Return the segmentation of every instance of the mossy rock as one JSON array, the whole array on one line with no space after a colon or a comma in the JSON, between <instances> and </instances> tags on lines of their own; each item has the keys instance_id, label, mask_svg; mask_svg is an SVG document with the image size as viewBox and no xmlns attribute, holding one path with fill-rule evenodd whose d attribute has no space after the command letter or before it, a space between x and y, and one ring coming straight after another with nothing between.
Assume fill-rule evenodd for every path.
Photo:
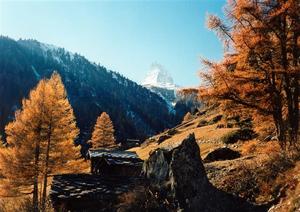
<instances>
[{"instance_id":1,"label":"mossy rock","mask_svg":"<svg viewBox=\"0 0 300 212\"><path fill-rule=\"evenodd\" d=\"M254 131L252 129L248 128L243 128L236 131L230 132L232 133L227 134L220 139L226 144L231 144L235 143L239 140L245 141L248 140L253 139L256 135Z\"/></svg>"},{"instance_id":2,"label":"mossy rock","mask_svg":"<svg viewBox=\"0 0 300 212\"><path fill-rule=\"evenodd\" d=\"M232 160L240 157L242 155L239 152L226 147L221 147L223 148L218 148L212 151L204 158L203 162L207 163L217 161L228 160Z\"/></svg>"}]
</instances>

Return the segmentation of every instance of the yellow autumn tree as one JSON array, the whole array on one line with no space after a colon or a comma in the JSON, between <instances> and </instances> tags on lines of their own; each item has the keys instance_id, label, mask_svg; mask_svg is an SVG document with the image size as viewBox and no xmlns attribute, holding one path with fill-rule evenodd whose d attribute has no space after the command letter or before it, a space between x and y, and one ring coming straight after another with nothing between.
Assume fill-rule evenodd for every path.
<instances>
[{"instance_id":1,"label":"yellow autumn tree","mask_svg":"<svg viewBox=\"0 0 300 212\"><path fill-rule=\"evenodd\" d=\"M3 148L5 145L3 140L2 139L2 135L0 135L0 148Z\"/></svg>"},{"instance_id":2,"label":"yellow autumn tree","mask_svg":"<svg viewBox=\"0 0 300 212\"><path fill-rule=\"evenodd\" d=\"M27 186L33 186L33 205L34 211L44 210L46 201L47 178L50 173L54 173L65 165L69 161L80 157L79 147L75 147L74 142L79 132L75 120L72 108L67 98L66 92L62 83L60 76L55 72L49 80L44 79L39 82L36 88L31 91L28 99L23 100L21 110L16 112L15 120L6 127L7 140L9 147L0 152L0 162L7 184L17 191L22 193L22 189ZM39 184L42 184L42 191L39 191Z\"/></svg>"},{"instance_id":3,"label":"yellow autumn tree","mask_svg":"<svg viewBox=\"0 0 300 212\"><path fill-rule=\"evenodd\" d=\"M183 118L183 122L182 120L183 123L191 120L192 118L192 114L189 112L188 111L184 117Z\"/></svg>"},{"instance_id":4,"label":"yellow autumn tree","mask_svg":"<svg viewBox=\"0 0 300 212\"><path fill-rule=\"evenodd\" d=\"M114 129L113 124L109 116L106 112L103 112L97 119L96 123L94 127L94 132L93 130L91 142L92 148L112 148L116 147L116 141L114 135Z\"/></svg>"}]
</instances>

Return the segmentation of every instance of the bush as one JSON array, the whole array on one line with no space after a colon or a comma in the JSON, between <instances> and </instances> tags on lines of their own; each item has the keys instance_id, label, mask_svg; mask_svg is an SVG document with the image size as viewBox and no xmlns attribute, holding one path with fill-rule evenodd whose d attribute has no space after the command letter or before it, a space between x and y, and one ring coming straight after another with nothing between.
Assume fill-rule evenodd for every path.
<instances>
[{"instance_id":1,"label":"bush","mask_svg":"<svg viewBox=\"0 0 300 212\"><path fill-rule=\"evenodd\" d=\"M148 187L143 187L145 188L136 188L131 191L127 193L122 194L119 198L119 203L116 207L116 211L119 212L141 211L150 211L163 212L168 211L172 212L173 211L177 211L175 204L173 204L169 199L169 201L164 197L160 196L157 192L152 191L152 193Z\"/></svg>"},{"instance_id":2,"label":"bush","mask_svg":"<svg viewBox=\"0 0 300 212\"><path fill-rule=\"evenodd\" d=\"M252 128L253 127L252 120L251 118L246 118L248 119L245 119L239 122L238 123L237 125L241 128Z\"/></svg>"},{"instance_id":3,"label":"bush","mask_svg":"<svg viewBox=\"0 0 300 212\"><path fill-rule=\"evenodd\" d=\"M201 127L206 126L208 122L205 120L201 120L197 126L197 127Z\"/></svg>"},{"instance_id":4,"label":"bush","mask_svg":"<svg viewBox=\"0 0 300 212\"><path fill-rule=\"evenodd\" d=\"M219 124L215 127L218 129L221 128L225 128L225 125L223 124Z\"/></svg>"},{"instance_id":5,"label":"bush","mask_svg":"<svg viewBox=\"0 0 300 212\"><path fill-rule=\"evenodd\" d=\"M254 154L257 148L258 143L257 142L256 140L251 140L253 141L246 142L246 143L242 145L241 149L242 155Z\"/></svg>"},{"instance_id":6,"label":"bush","mask_svg":"<svg viewBox=\"0 0 300 212\"><path fill-rule=\"evenodd\" d=\"M158 145L159 144L168 139L172 137L171 136L167 134L163 134L165 135L161 135L157 140Z\"/></svg>"},{"instance_id":7,"label":"bush","mask_svg":"<svg viewBox=\"0 0 300 212\"><path fill-rule=\"evenodd\" d=\"M227 123L227 128L233 128L234 124L232 123Z\"/></svg>"},{"instance_id":8,"label":"bush","mask_svg":"<svg viewBox=\"0 0 300 212\"><path fill-rule=\"evenodd\" d=\"M223 115L218 115L216 116L210 120L208 124L210 125L214 124L218 122L222 119Z\"/></svg>"},{"instance_id":9,"label":"bush","mask_svg":"<svg viewBox=\"0 0 300 212\"><path fill-rule=\"evenodd\" d=\"M231 116L233 117L228 117L226 120L228 128L236 127L243 128L251 128L253 127L252 120L251 118L241 119L241 117L239 116Z\"/></svg>"},{"instance_id":10,"label":"bush","mask_svg":"<svg viewBox=\"0 0 300 212\"><path fill-rule=\"evenodd\" d=\"M248 140L252 139L256 136L253 130L248 128L244 128L236 131L230 132L232 133L227 134L220 139L226 144L231 144L235 143L239 140L245 141Z\"/></svg>"},{"instance_id":11,"label":"bush","mask_svg":"<svg viewBox=\"0 0 300 212\"><path fill-rule=\"evenodd\" d=\"M179 132L177 130L173 128L174 129L170 129L167 131L167 135L171 135L170 136L177 134Z\"/></svg>"}]
</instances>

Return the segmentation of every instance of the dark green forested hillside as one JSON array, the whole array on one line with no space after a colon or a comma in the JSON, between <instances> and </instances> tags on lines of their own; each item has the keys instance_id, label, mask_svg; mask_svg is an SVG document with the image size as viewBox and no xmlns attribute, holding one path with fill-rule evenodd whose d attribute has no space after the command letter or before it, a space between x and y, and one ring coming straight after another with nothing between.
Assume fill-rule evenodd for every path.
<instances>
[{"instance_id":1,"label":"dark green forested hillside","mask_svg":"<svg viewBox=\"0 0 300 212\"><path fill-rule=\"evenodd\" d=\"M14 113L20 106L21 99L28 95L29 90L34 87L41 78L50 76L55 69L61 76L66 87L70 101L74 109L78 125L81 131L80 137L83 141L89 139L92 128L98 115L104 111L108 113L114 123L116 131L116 136L118 141L123 141L127 138L137 138L142 139L172 126L182 118L175 115L175 113L162 98L139 85L114 72L108 70L104 67L90 62L82 56L68 52L62 48L58 48L51 45L40 43L34 40L23 40L15 41L6 37L0 37L0 133L3 134L5 125L14 118Z\"/></svg>"}]
</instances>

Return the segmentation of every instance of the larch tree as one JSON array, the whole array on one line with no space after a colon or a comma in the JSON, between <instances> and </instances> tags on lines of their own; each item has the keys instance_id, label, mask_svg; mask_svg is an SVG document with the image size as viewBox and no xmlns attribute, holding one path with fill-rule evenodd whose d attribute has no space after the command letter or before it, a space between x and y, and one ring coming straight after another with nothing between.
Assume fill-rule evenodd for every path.
<instances>
[{"instance_id":1,"label":"larch tree","mask_svg":"<svg viewBox=\"0 0 300 212\"><path fill-rule=\"evenodd\" d=\"M207 23L209 28L215 30L220 38L225 42L226 52L223 60L219 63L203 60L206 70L200 74L206 83L200 90L200 95L203 100L217 102L228 111L239 110L245 110L253 112L260 115L272 117L276 130L279 139L283 148L296 145L299 131L299 89L300 65L299 53L300 41L299 37L300 33L300 6L299 1L291 0L233 0L228 2L226 9L229 26L225 25L217 16L209 15Z\"/></svg>"},{"instance_id":2,"label":"larch tree","mask_svg":"<svg viewBox=\"0 0 300 212\"><path fill-rule=\"evenodd\" d=\"M192 114L189 112L188 111L184 117L183 118L183 122L182 120L183 123L191 120L192 118Z\"/></svg>"},{"instance_id":3,"label":"larch tree","mask_svg":"<svg viewBox=\"0 0 300 212\"><path fill-rule=\"evenodd\" d=\"M48 88L47 93L49 108L47 111L47 121L44 127L44 132L46 136L44 157L43 172L44 176L43 177L43 188L41 205L43 210L45 209L46 193L47 185L47 181L49 173L54 173L58 171L67 164L70 160L74 160L80 158L79 145L77 148L74 144L74 140L78 137L79 131L76 125L75 117L71 106L67 98L67 94L63 84L61 78L58 73L54 72L51 77L48 81Z\"/></svg>"},{"instance_id":4,"label":"larch tree","mask_svg":"<svg viewBox=\"0 0 300 212\"><path fill-rule=\"evenodd\" d=\"M94 132L93 130L91 142L92 148L112 148L116 147L116 141L114 135L114 129L113 124L109 116L106 112L103 112L97 119L96 123L94 127Z\"/></svg>"},{"instance_id":5,"label":"larch tree","mask_svg":"<svg viewBox=\"0 0 300 212\"><path fill-rule=\"evenodd\" d=\"M4 173L4 177L11 186L19 191L25 186L33 186L33 205L34 211L39 211L39 206L43 212L45 209L47 182L47 178L50 173L54 173L65 164L69 161L80 157L79 147L75 147L74 142L79 132L75 122L73 111L68 101L65 90L59 75L55 72L48 81L44 79L40 81L36 88L31 91L28 99L23 100L21 110L16 112L15 120L6 126L7 141L10 146L0 153L0 163ZM39 184L44 185L39 198Z\"/></svg>"},{"instance_id":6,"label":"larch tree","mask_svg":"<svg viewBox=\"0 0 300 212\"><path fill-rule=\"evenodd\" d=\"M0 148L6 147L5 146L4 141L2 139L2 135L0 135Z\"/></svg>"}]
</instances>

